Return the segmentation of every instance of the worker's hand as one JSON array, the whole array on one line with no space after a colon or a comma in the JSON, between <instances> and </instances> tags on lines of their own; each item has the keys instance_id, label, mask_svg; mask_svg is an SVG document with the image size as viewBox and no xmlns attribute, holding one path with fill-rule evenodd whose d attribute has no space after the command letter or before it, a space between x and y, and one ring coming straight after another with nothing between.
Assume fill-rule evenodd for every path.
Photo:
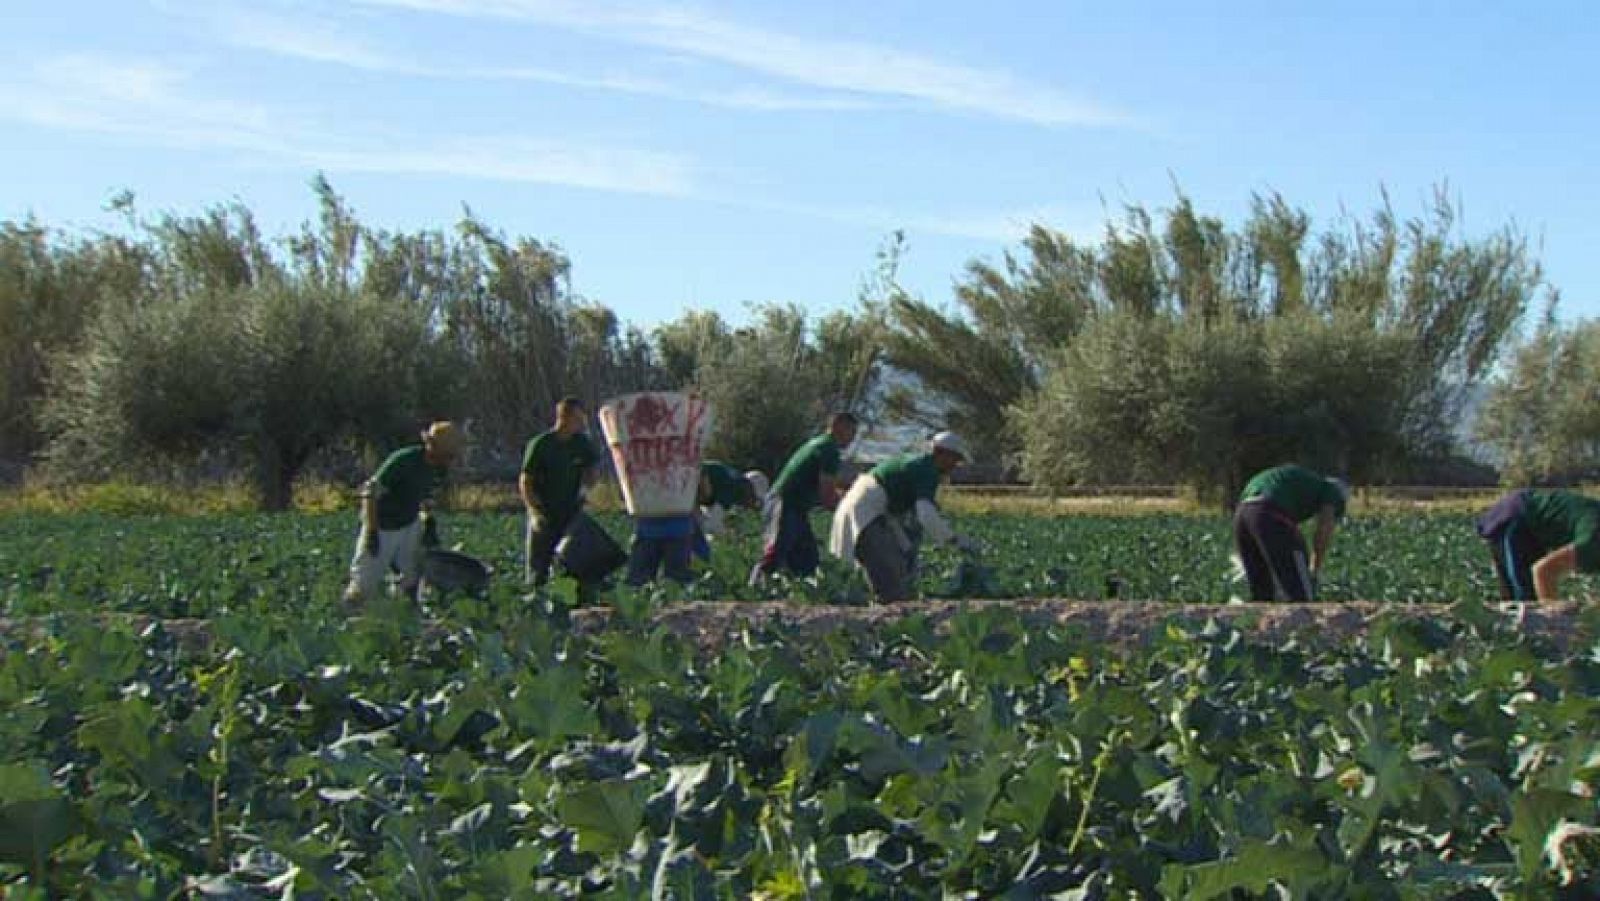
<instances>
[{"instance_id":1,"label":"worker's hand","mask_svg":"<svg viewBox=\"0 0 1600 901\"><path fill-rule=\"evenodd\" d=\"M428 512L424 512L421 517L422 525L422 545L430 549L438 546L440 542L438 531L437 519Z\"/></svg>"},{"instance_id":2,"label":"worker's hand","mask_svg":"<svg viewBox=\"0 0 1600 901\"><path fill-rule=\"evenodd\" d=\"M361 539L362 544L368 555L374 557L378 556L380 544L379 539L379 533L377 529L367 527L363 527Z\"/></svg>"},{"instance_id":3,"label":"worker's hand","mask_svg":"<svg viewBox=\"0 0 1600 901\"><path fill-rule=\"evenodd\" d=\"M966 535L957 535L954 540L955 545L961 552L972 554L979 553L982 549L982 545L975 539Z\"/></svg>"}]
</instances>

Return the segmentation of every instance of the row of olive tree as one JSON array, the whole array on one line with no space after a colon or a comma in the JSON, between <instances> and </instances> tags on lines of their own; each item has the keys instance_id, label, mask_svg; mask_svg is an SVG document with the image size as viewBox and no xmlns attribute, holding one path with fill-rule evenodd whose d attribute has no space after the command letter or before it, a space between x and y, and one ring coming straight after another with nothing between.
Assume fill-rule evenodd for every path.
<instances>
[{"instance_id":1,"label":"row of olive tree","mask_svg":"<svg viewBox=\"0 0 1600 901\"><path fill-rule=\"evenodd\" d=\"M713 451L731 460L773 468L828 409L848 406L868 389L878 346L872 317L843 312L813 322L796 306L759 307L750 326L734 329L713 314L689 312L650 335L571 293L569 261L558 249L528 238L507 239L467 213L455 230L391 233L365 227L324 179L314 181L321 216L285 241L263 239L249 210L237 202L188 217L139 218L127 196L118 200L130 223L126 235L64 238L32 222L0 228L0 376L5 378L1 459L42 463L43 473L70 478L160 474L204 463L215 472L250 472L267 508L287 506L295 481L313 461L354 456L413 437L418 423L448 415L470 422L479 468L502 475L514 465L524 441L546 425L558 398L575 393L591 405L628 390L698 386L722 411Z\"/></svg>"},{"instance_id":2,"label":"row of olive tree","mask_svg":"<svg viewBox=\"0 0 1600 901\"><path fill-rule=\"evenodd\" d=\"M826 414L849 410L868 423L876 406L875 381L880 371L881 321L869 307L865 312L837 311L814 321L794 305L768 305L755 308L750 325L735 329L713 312L691 312L658 328L656 336L668 383L693 387L706 397L716 414L709 455L775 473L797 445L819 431Z\"/></svg>"},{"instance_id":3,"label":"row of olive tree","mask_svg":"<svg viewBox=\"0 0 1600 901\"><path fill-rule=\"evenodd\" d=\"M1522 236L1508 229L1477 239L1460 234L1456 207L1441 193L1425 214L1402 222L1386 202L1368 220L1344 219L1313 235L1310 217L1276 196L1256 199L1249 219L1237 230L1196 212L1186 197L1156 214L1136 205L1094 245L1037 226L1001 267L974 262L956 290L957 310L949 312L901 294L890 301L888 360L916 376L938 413L967 430L989 453L1016 455L1031 478L1050 488L1084 482L1183 481L1212 496L1229 496L1257 466L1294 458L1369 480L1397 477L1411 462L1449 452L1463 396L1489 374L1544 282Z\"/></svg>"},{"instance_id":4,"label":"row of olive tree","mask_svg":"<svg viewBox=\"0 0 1600 901\"><path fill-rule=\"evenodd\" d=\"M454 233L394 234L366 228L324 179L316 179L321 217L284 242L263 239L249 210L236 202L190 217L170 215L140 221L125 198L129 236L55 240L43 228L7 226L0 249L8 265L0 289L7 326L0 339L8 386L6 416L20 424L6 455L40 458L48 474L79 478L192 465L199 460L252 472L264 507L286 506L295 480L317 456L404 441L429 417L449 415L470 421L489 460L514 458L518 445L545 423L557 399L570 391L592 399L658 381L647 339L638 329L622 333L612 312L571 297L565 256L532 240L508 241L467 214Z\"/></svg>"},{"instance_id":5,"label":"row of olive tree","mask_svg":"<svg viewBox=\"0 0 1600 901\"><path fill-rule=\"evenodd\" d=\"M719 410L712 454L773 470L831 409L964 431L983 461L1016 460L1042 485L1180 479L1226 496L1253 467L1293 458L1365 478L1392 476L1411 460L1448 451L1461 397L1489 372L1541 285L1538 267L1514 231L1469 240L1458 233L1455 207L1441 197L1423 216L1401 222L1385 203L1374 215L1313 234L1309 216L1277 197L1259 198L1240 229L1197 213L1186 197L1158 213L1133 206L1093 244L1038 226L1003 264L970 263L950 312L908 296L894 282L904 241L892 239L854 307L817 318L796 305L759 305L741 327L708 312L688 311L647 334L571 292L569 260L554 245L499 235L468 212L454 230L392 233L365 227L323 178L315 181L321 216L284 242L263 239L248 210L235 203L195 216L139 220L126 197L127 235L64 239L32 223L0 227L0 376L5 379L0 457L42 458L55 473L93 475L204 459L252 470L268 507L286 503L295 478L318 456L390 445L431 415L470 420L481 466L502 470L568 392L594 403L629 389L695 387Z\"/></svg>"},{"instance_id":6,"label":"row of olive tree","mask_svg":"<svg viewBox=\"0 0 1600 901\"><path fill-rule=\"evenodd\" d=\"M399 295L374 293L359 277L353 220L326 184L319 182L323 208L320 226L307 229L282 253L262 238L249 210L235 203L192 217L165 216L138 225L141 277L117 286L102 286L80 336L56 358L40 408L40 421L49 439L43 455L51 473L73 477L97 477L207 460L250 470L264 506L276 510L288 505L294 481L315 456L344 441L383 441L435 410L449 410L459 393L458 370L444 353L425 308Z\"/></svg>"},{"instance_id":7,"label":"row of olive tree","mask_svg":"<svg viewBox=\"0 0 1600 901\"><path fill-rule=\"evenodd\" d=\"M1600 321L1590 320L1563 325L1547 314L1533 334L1515 348L1503 373L1489 386L1475 420L1475 437L1493 455L1507 481L1518 484L1585 478L1592 480L1600 466L1600 360Z\"/></svg>"},{"instance_id":8,"label":"row of olive tree","mask_svg":"<svg viewBox=\"0 0 1600 901\"><path fill-rule=\"evenodd\" d=\"M0 466L28 461L42 449L48 437L40 417L40 400L45 394L53 357L77 344L96 311L101 295L136 293L144 281L149 261L147 247L113 235L67 238L53 233L34 220L0 224Z\"/></svg>"}]
</instances>

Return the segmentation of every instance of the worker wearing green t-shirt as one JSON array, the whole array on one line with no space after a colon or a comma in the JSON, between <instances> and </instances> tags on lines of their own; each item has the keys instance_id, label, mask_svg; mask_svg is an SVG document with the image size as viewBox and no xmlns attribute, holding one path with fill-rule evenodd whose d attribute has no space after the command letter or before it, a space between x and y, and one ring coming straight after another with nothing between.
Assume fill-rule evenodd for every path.
<instances>
[{"instance_id":1,"label":"worker wearing green t-shirt","mask_svg":"<svg viewBox=\"0 0 1600 901\"><path fill-rule=\"evenodd\" d=\"M1252 601L1269 601L1279 598L1291 601L1310 601L1314 595L1314 577L1320 572L1338 522L1345 512L1349 494L1348 485L1341 479L1324 477L1301 466L1287 465L1261 471L1246 484L1234 517L1235 547L1249 583ZM1315 516L1316 526L1308 567L1306 544L1299 524Z\"/></svg>"},{"instance_id":2,"label":"worker wearing green t-shirt","mask_svg":"<svg viewBox=\"0 0 1600 901\"><path fill-rule=\"evenodd\" d=\"M834 513L829 549L840 559L857 563L865 572L875 596L881 602L890 603L910 599L914 594L916 556L923 537L967 550L976 548L972 541L955 533L936 506L936 493L941 480L969 457L964 442L952 432L941 432L932 437L928 453L900 455L880 463L853 484Z\"/></svg>"},{"instance_id":3,"label":"worker wearing green t-shirt","mask_svg":"<svg viewBox=\"0 0 1600 901\"><path fill-rule=\"evenodd\" d=\"M729 512L740 507L761 509L770 488L766 475L759 470L740 471L730 465L716 461L706 461L702 463L698 491L693 554L703 559L710 559L710 547L708 537L720 534L726 529L726 517Z\"/></svg>"},{"instance_id":4,"label":"worker wearing green t-shirt","mask_svg":"<svg viewBox=\"0 0 1600 901\"><path fill-rule=\"evenodd\" d=\"M1600 501L1565 491L1520 490L1506 495L1478 520L1477 530L1488 544L1504 600L1556 600L1560 578L1570 572L1600 572Z\"/></svg>"},{"instance_id":5,"label":"worker wearing green t-shirt","mask_svg":"<svg viewBox=\"0 0 1600 901\"><path fill-rule=\"evenodd\" d=\"M842 411L829 418L827 431L810 439L792 454L772 485L764 506L764 553L752 571L749 581L753 586L772 573L783 570L800 577L809 576L816 570L819 556L816 539L810 523L810 511L817 506L832 510L838 501L837 479L841 465L841 453L855 438L858 422L852 414Z\"/></svg>"},{"instance_id":6,"label":"worker wearing green t-shirt","mask_svg":"<svg viewBox=\"0 0 1600 901\"><path fill-rule=\"evenodd\" d=\"M414 595L418 583L426 515L433 499L444 482L448 469L466 448L464 434L450 421L437 421L421 434L423 444L404 447L392 453L362 488L361 528L350 570L350 580L343 596L352 604L377 596L386 574L392 569L399 571L401 591Z\"/></svg>"},{"instance_id":7,"label":"worker wearing green t-shirt","mask_svg":"<svg viewBox=\"0 0 1600 901\"><path fill-rule=\"evenodd\" d=\"M581 509L586 488L592 483L599 456L587 436L586 410L577 397L566 397L557 404L554 427L534 437L526 446L518 482L519 491L527 513L526 546L526 579L531 584L544 585L548 580L556 546Z\"/></svg>"}]
</instances>

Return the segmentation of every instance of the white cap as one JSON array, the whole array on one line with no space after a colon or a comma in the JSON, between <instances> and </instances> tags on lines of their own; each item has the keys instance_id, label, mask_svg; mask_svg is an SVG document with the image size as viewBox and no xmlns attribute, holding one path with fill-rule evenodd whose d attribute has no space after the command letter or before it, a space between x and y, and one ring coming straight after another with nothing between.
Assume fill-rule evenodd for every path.
<instances>
[{"instance_id":1,"label":"white cap","mask_svg":"<svg viewBox=\"0 0 1600 901\"><path fill-rule=\"evenodd\" d=\"M932 450L944 450L958 455L964 462L971 459L965 442L956 433L949 431L940 431L933 436L930 443Z\"/></svg>"},{"instance_id":2,"label":"white cap","mask_svg":"<svg viewBox=\"0 0 1600 901\"><path fill-rule=\"evenodd\" d=\"M770 489L770 483L768 477L759 470L751 470L744 473L744 477L752 487L755 497L758 502L764 501Z\"/></svg>"},{"instance_id":3,"label":"white cap","mask_svg":"<svg viewBox=\"0 0 1600 901\"><path fill-rule=\"evenodd\" d=\"M1351 485L1345 480L1338 477L1328 477L1326 480L1336 488L1339 492L1343 503L1348 504L1351 491Z\"/></svg>"}]
</instances>

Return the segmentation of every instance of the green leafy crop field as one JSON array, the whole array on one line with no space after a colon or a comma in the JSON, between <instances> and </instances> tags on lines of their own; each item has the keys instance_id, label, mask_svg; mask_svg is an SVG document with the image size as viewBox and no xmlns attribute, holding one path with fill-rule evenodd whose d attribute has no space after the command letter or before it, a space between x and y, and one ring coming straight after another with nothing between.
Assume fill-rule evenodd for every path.
<instances>
[{"instance_id":1,"label":"green leafy crop field","mask_svg":"<svg viewBox=\"0 0 1600 901\"><path fill-rule=\"evenodd\" d=\"M353 523L348 515L234 515L191 517L17 516L0 518L0 587L7 616L67 610L125 610L169 617L208 616L222 610L241 611L262 600L271 608L326 605L337 597L353 546ZM1097 517L971 516L960 525L983 542L987 552L964 568L948 550L925 553L921 582L925 596L1102 598L1114 579L1123 598L1221 602L1242 591L1229 574L1230 526L1221 516L1158 515ZM1448 601L1496 596L1487 556L1466 514L1387 514L1349 520L1340 530L1319 589L1324 600ZM746 513L717 545L711 565L690 588L662 587L646 593L657 599L743 600L785 598L814 603L866 604L865 582L852 569L828 558L817 580L749 589L744 578L759 552L758 523ZM443 540L487 561L497 572L494 595L507 600L520 594L522 520L511 515L475 514L445 519ZM600 517L614 536L625 543L630 527L622 516ZM817 517L817 530L826 535L826 519Z\"/></svg>"},{"instance_id":2,"label":"green leafy crop field","mask_svg":"<svg viewBox=\"0 0 1600 901\"><path fill-rule=\"evenodd\" d=\"M1600 806L1600 620L1582 616L1567 652L1539 644L1489 606L1488 568L1465 517L1358 518L1341 531L1323 588L1331 596L1404 601L1464 599L1450 623L1379 618L1351 642L1328 647L1255 641L1226 627L1168 631L1146 647L1115 651L994 607L958 616L941 632L916 613L888 626L797 641L779 629L759 626L710 656L628 614L600 633L575 633L563 594L526 598L517 582L519 524L504 516L449 519L444 535L502 571L488 597L379 601L352 619L336 603L352 538L349 517L0 518L0 569L6 614L32 623L0 638L0 882L7 896L414 898L897 898L1593 898L1600 889ZM1000 596L1100 597L1114 575L1122 598L1227 599L1226 525L1220 518L1156 516L1057 520L991 517L964 523L991 546L981 568L934 554L923 580L929 594L975 587ZM747 521L695 587L612 596L634 614L677 596L757 598L741 581L755 542ZM209 618L212 641L198 648L161 626L91 615L105 610ZM812 602L860 602L857 577L831 568L813 585L773 587Z\"/></svg>"}]
</instances>

